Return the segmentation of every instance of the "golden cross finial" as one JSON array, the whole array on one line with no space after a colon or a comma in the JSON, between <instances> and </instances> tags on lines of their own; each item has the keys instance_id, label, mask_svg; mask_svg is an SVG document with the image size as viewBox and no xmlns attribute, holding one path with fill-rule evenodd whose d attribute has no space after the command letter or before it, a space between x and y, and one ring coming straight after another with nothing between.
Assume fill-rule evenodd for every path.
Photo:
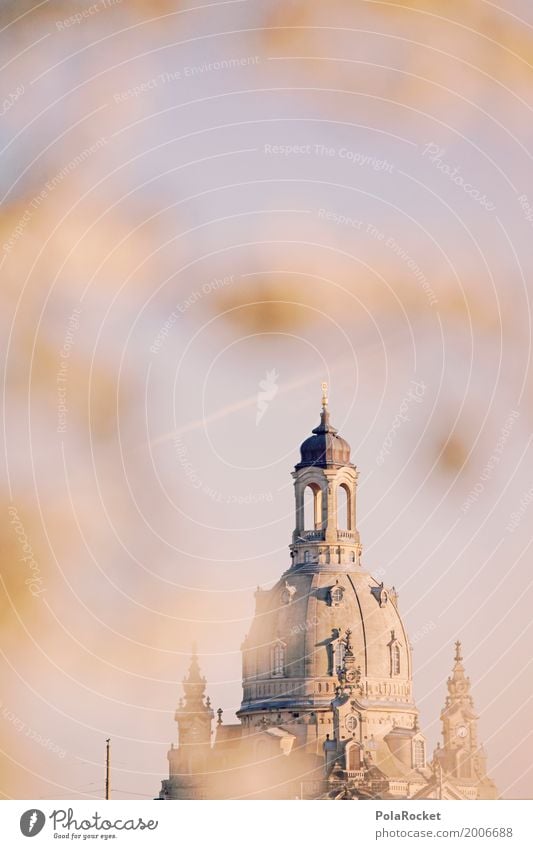
<instances>
[{"instance_id":1,"label":"golden cross finial","mask_svg":"<svg viewBox=\"0 0 533 849\"><path fill-rule=\"evenodd\" d=\"M328 386L327 382L322 382L321 386L322 390L322 405L324 408L327 407L328 403Z\"/></svg>"}]
</instances>

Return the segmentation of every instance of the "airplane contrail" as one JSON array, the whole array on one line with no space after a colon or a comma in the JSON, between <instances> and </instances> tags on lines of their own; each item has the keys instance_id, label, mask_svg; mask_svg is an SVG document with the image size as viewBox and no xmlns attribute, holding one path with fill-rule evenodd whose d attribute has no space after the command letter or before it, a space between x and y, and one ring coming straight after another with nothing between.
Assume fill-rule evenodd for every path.
<instances>
[{"instance_id":1,"label":"airplane contrail","mask_svg":"<svg viewBox=\"0 0 533 849\"><path fill-rule=\"evenodd\" d=\"M196 430L212 422L224 418L229 415L242 409L256 405L257 401L257 394L225 406L214 412L202 418L194 420L172 431L161 435L150 441L150 445L154 446L170 440L185 433ZM320 381L324 379L324 370L316 371L310 374L308 373L303 377L279 387L279 395L287 394L297 388L317 382L317 400L321 397L319 392L320 386ZM341 364L337 363L336 368Z\"/></svg>"}]
</instances>

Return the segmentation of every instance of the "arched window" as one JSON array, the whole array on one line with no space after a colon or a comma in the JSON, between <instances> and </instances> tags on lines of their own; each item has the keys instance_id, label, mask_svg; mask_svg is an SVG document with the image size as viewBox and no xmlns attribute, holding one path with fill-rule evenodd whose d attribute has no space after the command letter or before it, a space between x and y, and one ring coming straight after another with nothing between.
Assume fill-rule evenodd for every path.
<instances>
[{"instance_id":1,"label":"arched window","mask_svg":"<svg viewBox=\"0 0 533 849\"><path fill-rule=\"evenodd\" d=\"M360 746L356 743L349 743L346 748L346 753L347 769L351 771L359 770L361 767L361 750Z\"/></svg>"},{"instance_id":2,"label":"arched window","mask_svg":"<svg viewBox=\"0 0 533 849\"><path fill-rule=\"evenodd\" d=\"M305 487L303 498L303 524L305 530L316 530L322 528L322 492L320 486L314 482Z\"/></svg>"},{"instance_id":3,"label":"arched window","mask_svg":"<svg viewBox=\"0 0 533 849\"><path fill-rule=\"evenodd\" d=\"M309 563L311 560L311 552L308 550L307 549L304 553L304 563Z\"/></svg>"},{"instance_id":4,"label":"arched window","mask_svg":"<svg viewBox=\"0 0 533 849\"><path fill-rule=\"evenodd\" d=\"M423 740L415 740L413 746L413 767L421 769L425 767L425 746Z\"/></svg>"},{"instance_id":5,"label":"arched window","mask_svg":"<svg viewBox=\"0 0 533 849\"><path fill-rule=\"evenodd\" d=\"M337 529L351 530L351 501L350 490L346 484L342 483L337 487Z\"/></svg>"},{"instance_id":6,"label":"arched window","mask_svg":"<svg viewBox=\"0 0 533 849\"><path fill-rule=\"evenodd\" d=\"M285 674L285 644L278 640L271 648L271 673L272 677L283 677Z\"/></svg>"},{"instance_id":7,"label":"arched window","mask_svg":"<svg viewBox=\"0 0 533 849\"><path fill-rule=\"evenodd\" d=\"M338 606L342 603L344 594L344 588L337 584L330 590L330 604L333 606Z\"/></svg>"},{"instance_id":8,"label":"arched window","mask_svg":"<svg viewBox=\"0 0 533 849\"><path fill-rule=\"evenodd\" d=\"M394 643L391 647L391 669L392 675L400 675L400 648L398 644Z\"/></svg>"},{"instance_id":9,"label":"arched window","mask_svg":"<svg viewBox=\"0 0 533 849\"><path fill-rule=\"evenodd\" d=\"M351 551L353 552L350 552L350 556L349 558L350 562L354 563L356 559L355 552Z\"/></svg>"}]
</instances>

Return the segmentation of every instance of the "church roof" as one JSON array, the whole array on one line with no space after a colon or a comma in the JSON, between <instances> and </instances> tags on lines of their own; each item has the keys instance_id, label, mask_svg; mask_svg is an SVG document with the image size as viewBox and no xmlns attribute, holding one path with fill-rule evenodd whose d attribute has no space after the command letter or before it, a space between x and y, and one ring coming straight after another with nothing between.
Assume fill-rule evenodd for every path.
<instances>
[{"instance_id":1,"label":"church roof","mask_svg":"<svg viewBox=\"0 0 533 849\"><path fill-rule=\"evenodd\" d=\"M337 429L331 425L327 398L324 393L322 401L322 407L320 424L312 432L312 436L308 437L300 446L301 460L296 469L308 466L326 467L333 465L342 466L351 464L350 454L351 450L348 442L338 435Z\"/></svg>"},{"instance_id":2,"label":"church roof","mask_svg":"<svg viewBox=\"0 0 533 849\"><path fill-rule=\"evenodd\" d=\"M333 683L319 695L315 690L304 696L299 689L301 679L310 678L333 682L329 665L332 656L329 648L350 629L356 668L361 667L361 675L368 687L358 698L365 708L379 702L383 709L398 710L399 703L410 704L411 661L407 637L397 606L387 592L385 599L373 590L382 586L366 572L349 564L326 564L311 571L293 572L290 579L296 590L290 602L284 601L285 576L271 589L264 593L263 605L251 624L246 651L257 652L255 676L261 690L263 677L267 680L271 667L270 649L274 635L279 634L286 644L286 674L275 682L276 692L251 692L245 703L247 709L253 703L255 709L281 710L302 703L330 703L334 697ZM334 607L328 600L338 578L345 588L341 603ZM400 653L400 673L391 678L391 644L397 645Z\"/></svg>"},{"instance_id":3,"label":"church roof","mask_svg":"<svg viewBox=\"0 0 533 849\"><path fill-rule=\"evenodd\" d=\"M240 724L221 724L217 726L215 741L215 746L220 746L221 744L228 745L237 745L241 742L242 734L242 725Z\"/></svg>"}]
</instances>

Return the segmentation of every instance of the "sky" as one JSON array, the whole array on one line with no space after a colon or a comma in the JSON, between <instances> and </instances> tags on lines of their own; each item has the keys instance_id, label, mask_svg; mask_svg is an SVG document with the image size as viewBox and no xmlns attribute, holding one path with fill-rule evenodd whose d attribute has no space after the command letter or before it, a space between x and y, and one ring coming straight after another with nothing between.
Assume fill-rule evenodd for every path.
<instances>
[{"instance_id":1,"label":"sky","mask_svg":"<svg viewBox=\"0 0 533 849\"><path fill-rule=\"evenodd\" d=\"M492 777L506 798L531 798L531 474L531 309L533 18L528 3L359 2L181 3L1 3L0 32L4 100L0 108L0 332L3 384L0 660L3 686L0 696L0 792L7 798L86 798L102 796L105 737L112 737L114 792L118 798L153 798L167 772L166 751L177 736L173 716L194 641L213 703L230 723L240 702L240 647L252 617L255 587L272 585L289 565L289 544L294 524L292 478L300 444L318 423L322 381L328 381L332 421L349 443L359 472L358 515L365 568L395 587L413 646L415 694L430 751L437 740L455 639L461 639Z\"/></svg>"}]
</instances>

